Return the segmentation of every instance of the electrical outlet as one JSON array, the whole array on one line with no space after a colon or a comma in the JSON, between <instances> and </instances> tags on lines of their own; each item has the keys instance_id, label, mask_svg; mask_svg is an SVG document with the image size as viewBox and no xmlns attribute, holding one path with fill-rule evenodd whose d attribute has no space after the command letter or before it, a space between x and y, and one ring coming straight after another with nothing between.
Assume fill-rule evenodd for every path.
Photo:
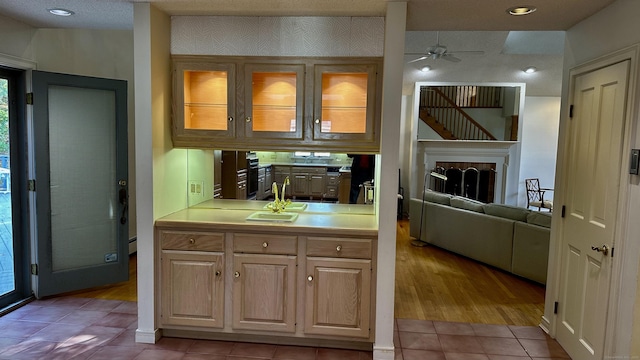
<instances>
[{"instance_id":1,"label":"electrical outlet","mask_svg":"<svg viewBox=\"0 0 640 360\"><path fill-rule=\"evenodd\" d=\"M202 181L195 181L191 180L193 181L189 181L188 187L188 191L190 196L204 197L204 182Z\"/></svg>"}]
</instances>

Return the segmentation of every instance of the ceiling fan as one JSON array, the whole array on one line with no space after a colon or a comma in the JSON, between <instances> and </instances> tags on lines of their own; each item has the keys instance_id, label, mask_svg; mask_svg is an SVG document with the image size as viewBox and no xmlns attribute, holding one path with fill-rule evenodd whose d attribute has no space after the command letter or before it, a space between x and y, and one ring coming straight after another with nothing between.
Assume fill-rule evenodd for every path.
<instances>
[{"instance_id":1,"label":"ceiling fan","mask_svg":"<svg viewBox=\"0 0 640 360\"><path fill-rule=\"evenodd\" d=\"M407 62L411 63L428 59L434 59L432 60L442 59L453 62L459 62L462 60L452 54L462 53L478 55L483 55L485 51L448 51L446 46L439 43L439 32L436 33L437 38L436 40L436 44L427 48L426 52L422 53L407 53L404 55L414 55L421 56L413 60Z\"/></svg>"}]
</instances>

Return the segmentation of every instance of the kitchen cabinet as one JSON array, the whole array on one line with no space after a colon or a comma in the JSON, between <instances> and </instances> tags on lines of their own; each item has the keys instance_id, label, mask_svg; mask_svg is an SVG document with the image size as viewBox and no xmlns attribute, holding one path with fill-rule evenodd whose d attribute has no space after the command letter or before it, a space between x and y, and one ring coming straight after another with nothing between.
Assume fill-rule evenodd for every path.
<instances>
[{"instance_id":1,"label":"kitchen cabinet","mask_svg":"<svg viewBox=\"0 0 640 360\"><path fill-rule=\"evenodd\" d=\"M295 196L315 198L323 198L325 193L325 185L326 167L307 167L293 166L291 169L292 195Z\"/></svg>"},{"instance_id":2,"label":"kitchen cabinet","mask_svg":"<svg viewBox=\"0 0 640 360\"><path fill-rule=\"evenodd\" d=\"M291 178L290 179L290 183L292 183L291 174L291 168L292 167L288 166L276 165L278 166L273 166L273 172L274 180L277 184L280 192L281 190L282 185L287 177ZM291 195L291 185L287 193L287 196Z\"/></svg>"},{"instance_id":3,"label":"kitchen cabinet","mask_svg":"<svg viewBox=\"0 0 640 360\"><path fill-rule=\"evenodd\" d=\"M296 292L297 236L279 236L242 233L234 234L234 246L233 266L234 274L232 296L233 300L233 329L239 329L277 331L294 333L296 324Z\"/></svg>"},{"instance_id":4,"label":"kitchen cabinet","mask_svg":"<svg viewBox=\"0 0 640 360\"><path fill-rule=\"evenodd\" d=\"M246 64L244 68L245 72L245 82L244 86L245 92L244 110L245 118L245 136L254 139L279 139L302 140L303 130L304 74L305 68L303 64Z\"/></svg>"},{"instance_id":5,"label":"kitchen cabinet","mask_svg":"<svg viewBox=\"0 0 640 360\"><path fill-rule=\"evenodd\" d=\"M346 142L347 141L374 142L379 131L379 122L376 122L376 112L377 70L375 65L343 64L345 65L315 65L314 98L314 119L313 136L314 140Z\"/></svg>"},{"instance_id":6,"label":"kitchen cabinet","mask_svg":"<svg viewBox=\"0 0 640 360\"><path fill-rule=\"evenodd\" d=\"M379 152L381 105L382 58L315 58L195 56L173 55L174 88L173 99L173 142L176 147L211 148L226 150L272 150L279 151L311 149L360 153Z\"/></svg>"},{"instance_id":7,"label":"kitchen cabinet","mask_svg":"<svg viewBox=\"0 0 640 360\"><path fill-rule=\"evenodd\" d=\"M375 292L375 280L376 239L374 222L367 218L350 219L347 225L331 225L345 222L345 216L330 213L300 214L299 222L317 221L318 226L308 226L243 223L247 211L224 208L194 211L188 209L168 215L156 221L154 237L156 244L156 276L158 280L157 321L165 336L206 338L219 340L250 341L263 337L279 343L302 344L334 344L336 340L348 347L361 348L373 342L373 327L375 314L371 307Z\"/></svg>"},{"instance_id":8,"label":"kitchen cabinet","mask_svg":"<svg viewBox=\"0 0 640 360\"><path fill-rule=\"evenodd\" d=\"M335 171L330 171L327 169L326 181L325 182L326 185L324 197L332 199L338 199L340 181L339 180L339 173Z\"/></svg>"},{"instance_id":9,"label":"kitchen cabinet","mask_svg":"<svg viewBox=\"0 0 640 360\"><path fill-rule=\"evenodd\" d=\"M210 58L198 58L190 57L173 63L173 94L174 100L173 133L173 141L175 146L188 146L196 144L204 139L233 139L236 135L235 114L236 64L229 62L218 62Z\"/></svg>"},{"instance_id":10,"label":"kitchen cabinet","mask_svg":"<svg viewBox=\"0 0 640 360\"><path fill-rule=\"evenodd\" d=\"M307 237L306 265L307 285L305 291L305 322L304 333L311 334L331 335L366 338L370 336L372 276L372 239L348 239L317 237Z\"/></svg>"},{"instance_id":11,"label":"kitchen cabinet","mask_svg":"<svg viewBox=\"0 0 640 360\"><path fill-rule=\"evenodd\" d=\"M266 173L264 168L259 168L258 171L258 186L256 195L256 199L259 200L263 200L266 196L265 191Z\"/></svg>"},{"instance_id":12,"label":"kitchen cabinet","mask_svg":"<svg viewBox=\"0 0 640 360\"><path fill-rule=\"evenodd\" d=\"M224 279L223 275L224 265L224 233L218 233L179 231L161 231L158 235L160 242L161 305L160 324L167 325L199 326L214 328L222 328L224 324L223 316L224 312Z\"/></svg>"},{"instance_id":13,"label":"kitchen cabinet","mask_svg":"<svg viewBox=\"0 0 640 360\"><path fill-rule=\"evenodd\" d=\"M340 172L339 177L339 183L338 202L342 204L348 204L349 202L351 179L351 172Z\"/></svg>"},{"instance_id":14,"label":"kitchen cabinet","mask_svg":"<svg viewBox=\"0 0 640 360\"><path fill-rule=\"evenodd\" d=\"M272 170L272 166L266 166L265 169L265 184L264 195L263 199L269 198L272 194L272 187L273 179Z\"/></svg>"},{"instance_id":15,"label":"kitchen cabinet","mask_svg":"<svg viewBox=\"0 0 640 360\"><path fill-rule=\"evenodd\" d=\"M222 162L221 166L222 180L222 198L229 199L247 199L247 178L248 174L247 169L246 151L222 151Z\"/></svg>"}]
</instances>

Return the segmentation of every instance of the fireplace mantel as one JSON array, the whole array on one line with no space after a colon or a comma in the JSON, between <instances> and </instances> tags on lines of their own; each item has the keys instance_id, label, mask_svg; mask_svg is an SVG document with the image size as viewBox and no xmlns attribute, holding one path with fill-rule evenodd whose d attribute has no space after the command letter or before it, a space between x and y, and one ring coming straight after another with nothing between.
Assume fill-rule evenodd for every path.
<instances>
[{"instance_id":1,"label":"fireplace mantel","mask_svg":"<svg viewBox=\"0 0 640 360\"><path fill-rule=\"evenodd\" d=\"M515 203L517 195L517 187L519 171L518 166L518 155L519 142L503 141L425 140L417 140L416 179L419 186L416 190L417 198L422 191L427 174L436 166L436 162L483 162L496 164L495 203Z\"/></svg>"}]
</instances>

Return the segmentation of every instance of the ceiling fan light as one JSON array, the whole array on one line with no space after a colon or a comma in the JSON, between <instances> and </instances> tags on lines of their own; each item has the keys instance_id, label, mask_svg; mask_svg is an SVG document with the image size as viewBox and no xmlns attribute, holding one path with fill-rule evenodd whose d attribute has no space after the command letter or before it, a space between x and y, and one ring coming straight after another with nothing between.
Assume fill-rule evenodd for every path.
<instances>
[{"instance_id":1,"label":"ceiling fan light","mask_svg":"<svg viewBox=\"0 0 640 360\"><path fill-rule=\"evenodd\" d=\"M536 69L538 68L531 66L528 67L523 70L523 71L528 74L534 73L538 70Z\"/></svg>"},{"instance_id":2,"label":"ceiling fan light","mask_svg":"<svg viewBox=\"0 0 640 360\"><path fill-rule=\"evenodd\" d=\"M428 72L431 71L431 67L427 65L427 66L422 67L420 70L420 71L424 72Z\"/></svg>"},{"instance_id":3,"label":"ceiling fan light","mask_svg":"<svg viewBox=\"0 0 640 360\"><path fill-rule=\"evenodd\" d=\"M50 8L52 9L47 9L49 13L50 13L57 16L64 16L64 17L73 15L76 14L72 11L67 9L59 8Z\"/></svg>"},{"instance_id":4,"label":"ceiling fan light","mask_svg":"<svg viewBox=\"0 0 640 360\"><path fill-rule=\"evenodd\" d=\"M507 13L514 16L518 16L527 15L532 13L536 11L537 9L536 7L527 5L522 5L524 6L518 6L507 9Z\"/></svg>"}]
</instances>

